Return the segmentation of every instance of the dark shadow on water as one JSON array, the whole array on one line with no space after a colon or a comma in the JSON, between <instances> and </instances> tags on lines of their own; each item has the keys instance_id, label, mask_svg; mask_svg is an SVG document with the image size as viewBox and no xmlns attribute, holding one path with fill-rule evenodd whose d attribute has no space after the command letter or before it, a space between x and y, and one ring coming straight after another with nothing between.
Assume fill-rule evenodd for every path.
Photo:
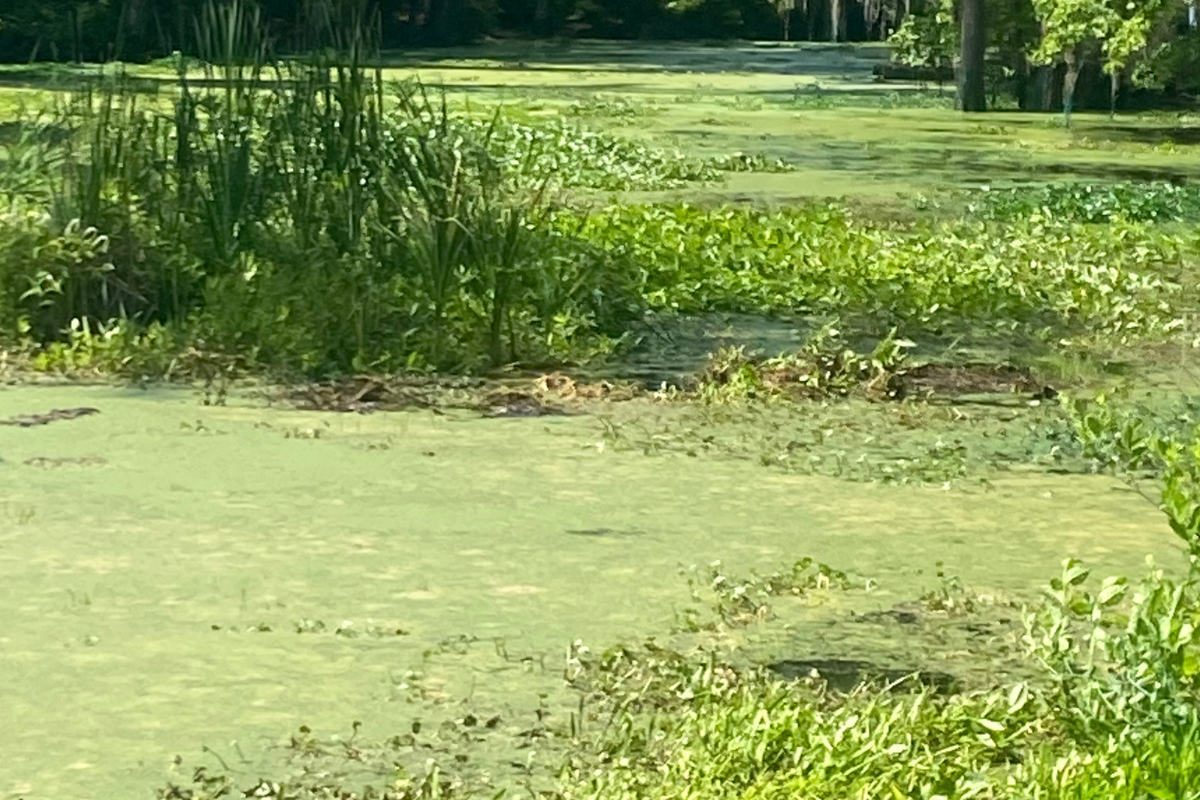
<instances>
[{"instance_id":1,"label":"dark shadow on water","mask_svg":"<svg viewBox=\"0 0 1200 800\"><path fill-rule=\"evenodd\" d=\"M880 48L810 44L785 47L766 47L743 42L686 45L658 43L652 46L615 42L576 42L570 43L513 42L472 48L384 53L384 63L390 67L472 67L445 62L478 59L499 62L503 68L539 70L544 69L583 71L615 67L634 72L713 73L823 74L850 71L871 73L875 65L889 61L889 51Z\"/></svg>"},{"instance_id":2,"label":"dark shadow on water","mask_svg":"<svg viewBox=\"0 0 1200 800\"><path fill-rule=\"evenodd\" d=\"M604 527L598 527L587 529L571 529L564 532L570 535L595 538L606 537L624 537L641 536L645 534L642 531L634 530L623 530Z\"/></svg>"},{"instance_id":3,"label":"dark shadow on water","mask_svg":"<svg viewBox=\"0 0 1200 800\"><path fill-rule=\"evenodd\" d=\"M1115 140L1121 140L1153 145L1165 144L1188 145L1200 145L1200 125L1193 126L1122 127L1118 126L1106 126L1089 129L1089 133L1094 131Z\"/></svg>"},{"instance_id":4,"label":"dark shadow on water","mask_svg":"<svg viewBox=\"0 0 1200 800\"><path fill-rule=\"evenodd\" d=\"M0 88L69 92L107 84L121 87L125 91L142 94L157 94L163 86L176 84L179 80L174 76L137 76L121 75L111 72L103 73L93 69L82 68L74 69L61 68L50 70L20 68L22 69L0 69ZM195 87L204 84L223 85L218 81L206 81L202 79L194 79L189 82Z\"/></svg>"},{"instance_id":5,"label":"dark shadow on water","mask_svg":"<svg viewBox=\"0 0 1200 800\"><path fill-rule=\"evenodd\" d=\"M70 130L63 126L35 121L31 122L11 121L0 122L0 143L8 145L24 140L31 143L35 142L45 145L57 145L64 141L70 134Z\"/></svg>"},{"instance_id":6,"label":"dark shadow on water","mask_svg":"<svg viewBox=\"0 0 1200 800\"><path fill-rule=\"evenodd\" d=\"M1091 178L1103 181L1140 182L1167 182L1181 184L1200 178L1200 170L1195 168L1145 167L1130 166L1114 163L1102 164L1100 163L1067 163L1037 164L1036 171L1054 175L1067 175L1086 179Z\"/></svg>"},{"instance_id":7,"label":"dark shadow on water","mask_svg":"<svg viewBox=\"0 0 1200 800\"><path fill-rule=\"evenodd\" d=\"M885 684L894 692L931 690L937 694L953 694L960 691L960 683L956 677L944 672L886 667L859 660L812 658L814 659L785 660L769 665L770 669L785 680L799 680L811 677L815 673L835 692L846 693L865 683Z\"/></svg>"},{"instance_id":8,"label":"dark shadow on water","mask_svg":"<svg viewBox=\"0 0 1200 800\"><path fill-rule=\"evenodd\" d=\"M0 66L0 86L14 88L56 88L60 86L72 86L95 78L96 70L90 67L55 64L32 64L19 66Z\"/></svg>"}]
</instances>

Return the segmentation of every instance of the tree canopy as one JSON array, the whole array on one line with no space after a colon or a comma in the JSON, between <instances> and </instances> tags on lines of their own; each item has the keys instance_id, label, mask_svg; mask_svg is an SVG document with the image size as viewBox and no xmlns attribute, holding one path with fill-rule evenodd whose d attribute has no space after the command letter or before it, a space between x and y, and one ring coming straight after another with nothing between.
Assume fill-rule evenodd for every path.
<instances>
[{"instance_id":1,"label":"tree canopy","mask_svg":"<svg viewBox=\"0 0 1200 800\"><path fill-rule=\"evenodd\" d=\"M1115 106L1123 89L1135 91L1157 90L1178 98L1186 98L1200 88L1200 30L1197 26L1197 4L1191 0L985 0L988 83L1011 91L1022 107L1045 110L1062 107L1068 118L1083 88L1083 102L1090 107ZM960 25L963 0L932 0L904 18L893 38L897 59L911 66L936 70L952 64L963 50Z\"/></svg>"}]
</instances>

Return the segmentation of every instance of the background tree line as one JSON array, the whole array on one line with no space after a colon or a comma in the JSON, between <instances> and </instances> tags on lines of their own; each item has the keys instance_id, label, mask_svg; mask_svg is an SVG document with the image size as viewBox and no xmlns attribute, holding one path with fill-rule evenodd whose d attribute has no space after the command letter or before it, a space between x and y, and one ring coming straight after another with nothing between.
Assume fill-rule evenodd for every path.
<instances>
[{"instance_id":1,"label":"background tree line","mask_svg":"<svg viewBox=\"0 0 1200 800\"><path fill-rule=\"evenodd\" d=\"M884 40L896 30L907 16L934 8L940 0L364 0L381 16L385 46L466 44L487 36L577 37L609 39L767 39L838 41ZM155 57L181 48L191 39L190 24L208 0L0 0L0 58L9 61L119 58L136 59ZM301 46L302 18L309 0L260 0L262 15L278 47Z\"/></svg>"},{"instance_id":2,"label":"background tree line","mask_svg":"<svg viewBox=\"0 0 1200 800\"><path fill-rule=\"evenodd\" d=\"M898 62L935 74L955 72L959 81L961 105L967 110L983 111L1000 91L1015 97L1020 108L1034 110L1064 109L1068 124L1073 107L1116 108L1124 102L1192 102L1200 86L1200 5L1194 0L930 0L919 12L908 15L891 38Z\"/></svg>"},{"instance_id":3,"label":"background tree line","mask_svg":"<svg viewBox=\"0 0 1200 800\"><path fill-rule=\"evenodd\" d=\"M464 45L488 37L564 37L655 40L746 39L837 41L893 40L898 60L920 77L958 76L963 108L980 111L1001 94L1014 97L1022 108L1037 110L1113 107L1144 97L1186 99L1200 91L1200 4L1193 0L339 0L349 6L362 6L379 20L383 47ZM144 60L188 49L194 21L209 0L0 0L0 60ZM302 51L311 44L306 39L308 6L325 0L259 0L261 26L277 51Z\"/></svg>"}]
</instances>

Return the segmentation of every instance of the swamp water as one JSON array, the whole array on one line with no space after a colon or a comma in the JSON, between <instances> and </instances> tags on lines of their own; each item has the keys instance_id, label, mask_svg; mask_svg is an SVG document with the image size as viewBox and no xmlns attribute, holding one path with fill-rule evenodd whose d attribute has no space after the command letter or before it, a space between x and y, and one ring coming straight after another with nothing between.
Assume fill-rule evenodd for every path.
<instances>
[{"instance_id":1,"label":"swamp water","mask_svg":"<svg viewBox=\"0 0 1200 800\"><path fill-rule=\"evenodd\" d=\"M1028 594L1057 571L1061 558L1078 555L1102 572L1138 573L1148 552L1169 565L1177 557L1172 538L1151 504L1105 477L1021 475L998 479L987 494L785 475L743 461L620 453L601 446L600 425L590 416L484 420L471 415L406 412L367 415L294 412L231 399L229 407L205 407L186 391L24 386L0 389L0 419L58 408L95 407L101 413L29 428L0 427L0 798L100 799L149 797L168 780L183 782L206 746L252 783L278 743L303 724L322 733L347 732L360 720L364 737L385 737L468 705L510 719L561 698L562 657L578 637L596 648L665 631L690 598L679 567L721 559L733 570L769 569L807 555L879 583L872 602L882 608L933 587L936 562L974 589Z\"/></svg>"}]
</instances>

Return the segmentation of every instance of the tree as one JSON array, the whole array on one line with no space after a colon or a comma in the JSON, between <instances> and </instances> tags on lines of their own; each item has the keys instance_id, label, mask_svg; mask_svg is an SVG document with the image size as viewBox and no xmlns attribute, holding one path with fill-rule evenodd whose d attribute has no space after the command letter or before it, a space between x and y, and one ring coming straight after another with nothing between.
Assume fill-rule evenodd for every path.
<instances>
[{"instance_id":1,"label":"tree","mask_svg":"<svg viewBox=\"0 0 1200 800\"><path fill-rule=\"evenodd\" d=\"M1103 69L1111 78L1110 113L1114 113L1123 75L1129 71L1134 61L1145 58L1153 47L1162 45L1170 38L1172 23L1177 19L1183 19L1186 12L1193 12L1196 6L1183 0L1141 0L1141 2L1127 2L1114 9L1110 22L1111 26L1103 44L1104 63Z\"/></svg>"},{"instance_id":2,"label":"tree","mask_svg":"<svg viewBox=\"0 0 1200 800\"><path fill-rule=\"evenodd\" d=\"M983 0L963 0L960 11L961 21L961 41L959 65L959 95L961 109L966 112L981 112L986 110L985 69L986 37Z\"/></svg>"},{"instance_id":3,"label":"tree","mask_svg":"<svg viewBox=\"0 0 1200 800\"><path fill-rule=\"evenodd\" d=\"M958 47L958 32L954 25L952 0L937 0L921 13L907 15L897 31L890 37L890 41L895 47L893 54L895 60L912 67L927 67L938 71L952 62Z\"/></svg>"},{"instance_id":4,"label":"tree","mask_svg":"<svg viewBox=\"0 0 1200 800\"><path fill-rule=\"evenodd\" d=\"M1085 49L1104 40L1113 23L1113 11L1104 0L1033 0L1033 6L1042 28L1042 39L1034 53L1035 61L1045 64L1065 64L1063 88L1063 108L1065 124L1069 127L1074 104L1074 95L1082 63L1087 56Z\"/></svg>"},{"instance_id":5,"label":"tree","mask_svg":"<svg viewBox=\"0 0 1200 800\"><path fill-rule=\"evenodd\" d=\"M780 17L782 32L782 41L789 41L791 37L790 25L792 13L796 8L796 0L773 0L773 4Z\"/></svg>"},{"instance_id":6,"label":"tree","mask_svg":"<svg viewBox=\"0 0 1200 800\"><path fill-rule=\"evenodd\" d=\"M1114 111L1122 77L1136 60L1147 58L1152 47L1159 48L1178 35L1178 23L1185 21L1189 3L1185 0L1032 0L1042 29L1042 38L1034 56L1043 63L1061 63L1065 65L1063 104L1065 121L1069 127L1076 84L1082 64L1089 58L1098 58L1104 72L1111 76L1110 111Z\"/></svg>"}]
</instances>

